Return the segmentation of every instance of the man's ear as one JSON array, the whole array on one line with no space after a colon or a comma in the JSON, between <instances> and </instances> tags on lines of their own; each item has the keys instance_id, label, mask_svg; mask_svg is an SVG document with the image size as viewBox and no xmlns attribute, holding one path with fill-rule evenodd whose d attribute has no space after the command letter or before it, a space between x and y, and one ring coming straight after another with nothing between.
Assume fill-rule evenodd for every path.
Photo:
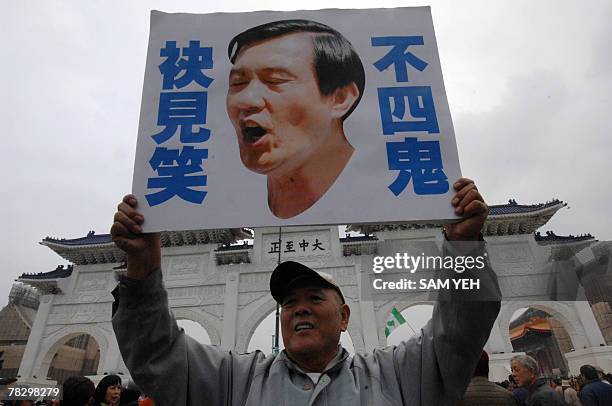
<instances>
[{"instance_id":1,"label":"man's ear","mask_svg":"<svg viewBox=\"0 0 612 406\"><path fill-rule=\"evenodd\" d=\"M350 307L346 304L342 304L341 307L340 311L341 317L341 329L342 331L346 331L348 326L350 315Z\"/></svg>"},{"instance_id":2,"label":"man's ear","mask_svg":"<svg viewBox=\"0 0 612 406\"><path fill-rule=\"evenodd\" d=\"M356 84L352 81L351 83L343 87L335 89L331 96L332 110L332 116L335 118L340 118L344 116L351 108L359 96L359 91Z\"/></svg>"}]
</instances>

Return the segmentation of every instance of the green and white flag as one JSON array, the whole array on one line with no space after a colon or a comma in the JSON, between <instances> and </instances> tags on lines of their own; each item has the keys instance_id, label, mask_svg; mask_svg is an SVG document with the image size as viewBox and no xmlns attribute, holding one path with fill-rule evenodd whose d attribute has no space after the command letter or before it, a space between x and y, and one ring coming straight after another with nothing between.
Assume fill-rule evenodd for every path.
<instances>
[{"instance_id":1,"label":"green and white flag","mask_svg":"<svg viewBox=\"0 0 612 406\"><path fill-rule=\"evenodd\" d=\"M388 337L391 333L394 330L401 325L406 323L406 321L400 312L394 307L391 311L391 314L386 322L385 329L385 336Z\"/></svg>"}]
</instances>

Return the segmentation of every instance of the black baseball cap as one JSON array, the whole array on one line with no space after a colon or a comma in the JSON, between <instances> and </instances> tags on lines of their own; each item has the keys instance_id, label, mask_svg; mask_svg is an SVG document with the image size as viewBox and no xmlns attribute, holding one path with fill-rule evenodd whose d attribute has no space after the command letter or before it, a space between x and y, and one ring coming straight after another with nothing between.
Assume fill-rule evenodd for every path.
<instances>
[{"instance_id":1,"label":"black baseball cap","mask_svg":"<svg viewBox=\"0 0 612 406\"><path fill-rule=\"evenodd\" d=\"M340 296L342 303L346 302L338 284L334 280L332 276L326 273L314 270L303 264L293 261L285 261L277 266L272 273L270 280L270 293L277 302L281 303L287 294L293 289L299 286L319 286L336 290Z\"/></svg>"}]
</instances>

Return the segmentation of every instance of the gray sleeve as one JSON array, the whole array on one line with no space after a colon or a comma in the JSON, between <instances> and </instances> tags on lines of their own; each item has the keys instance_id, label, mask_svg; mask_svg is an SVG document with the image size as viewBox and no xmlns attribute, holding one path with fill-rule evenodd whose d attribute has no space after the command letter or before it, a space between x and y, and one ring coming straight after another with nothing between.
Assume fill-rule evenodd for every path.
<instances>
[{"instance_id":1,"label":"gray sleeve","mask_svg":"<svg viewBox=\"0 0 612 406\"><path fill-rule=\"evenodd\" d=\"M113 293L114 299L112 323L122 356L135 383L159 405L224 405L243 404L246 399L256 363L264 357L259 353L237 355L209 345L202 345L187 335L178 326L168 306L168 298L162 282L162 271L156 270L145 280L122 279Z\"/></svg>"},{"instance_id":2,"label":"gray sleeve","mask_svg":"<svg viewBox=\"0 0 612 406\"><path fill-rule=\"evenodd\" d=\"M487 263L484 269L464 272L460 274L450 271L444 276L452 278L480 278L480 290L440 290L434 309L432 318L422 330L421 335L405 342L396 347L394 353L394 369L399 382L404 405L455 405L462 397L467 387L500 308L501 295L495 274ZM484 242L468 247L454 247L446 243L443 252L444 256L470 255L475 256L484 255Z\"/></svg>"}]
</instances>

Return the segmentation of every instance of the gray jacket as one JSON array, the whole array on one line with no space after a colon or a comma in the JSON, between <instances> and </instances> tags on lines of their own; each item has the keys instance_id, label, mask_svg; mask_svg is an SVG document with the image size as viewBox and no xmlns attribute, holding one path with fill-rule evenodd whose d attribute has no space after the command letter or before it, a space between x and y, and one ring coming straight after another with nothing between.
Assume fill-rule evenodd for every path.
<instances>
[{"instance_id":1,"label":"gray jacket","mask_svg":"<svg viewBox=\"0 0 612 406\"><path fill-rule=\"evenodd\" d=\"M470 385L467 388L460 406L517 406L517 403L511 392L497 384L490 381L485 377L480 376L476 376L471 379Z\"/></svg>"},{"instance_id":2,"label":"gray jacket","mask_svg":"<svg viewBox=\"0 0 612 406\"><path fill-rule=\"evenodd\" d=\"M289 406L425 405L429 406L454 405L460 400L472 374L499 310L499 290L494 274L487 270L478 271L481 281L481 290L489 290L494 300L484 302L470 299L472 292L462 291L448 293L453 297L440 300L435 305L432 318L419 335L397 346L375 350L371 353L351 356L345 351L323 371L316 386L282 351L278 356L265 356L260 352L241 354L198 343L180 329L168 307L167 295L162 283L162 273L158 269L142 282L123 278L115 292L113 326L123 358L136 384L160 406L176 405Z\"/></svg>"},{"instance_id":3,"label":"gray jacket","mask_svg":"<svg viewBox=\"0 0 612 406\"><path fill-rule=\"evenodd\" d=\"M526 401L526 406L567 406L562 396L557 393L553 388L551 388L545 378L538 378L528 389L529 395Z\"/></svg>"}]
</instances>

